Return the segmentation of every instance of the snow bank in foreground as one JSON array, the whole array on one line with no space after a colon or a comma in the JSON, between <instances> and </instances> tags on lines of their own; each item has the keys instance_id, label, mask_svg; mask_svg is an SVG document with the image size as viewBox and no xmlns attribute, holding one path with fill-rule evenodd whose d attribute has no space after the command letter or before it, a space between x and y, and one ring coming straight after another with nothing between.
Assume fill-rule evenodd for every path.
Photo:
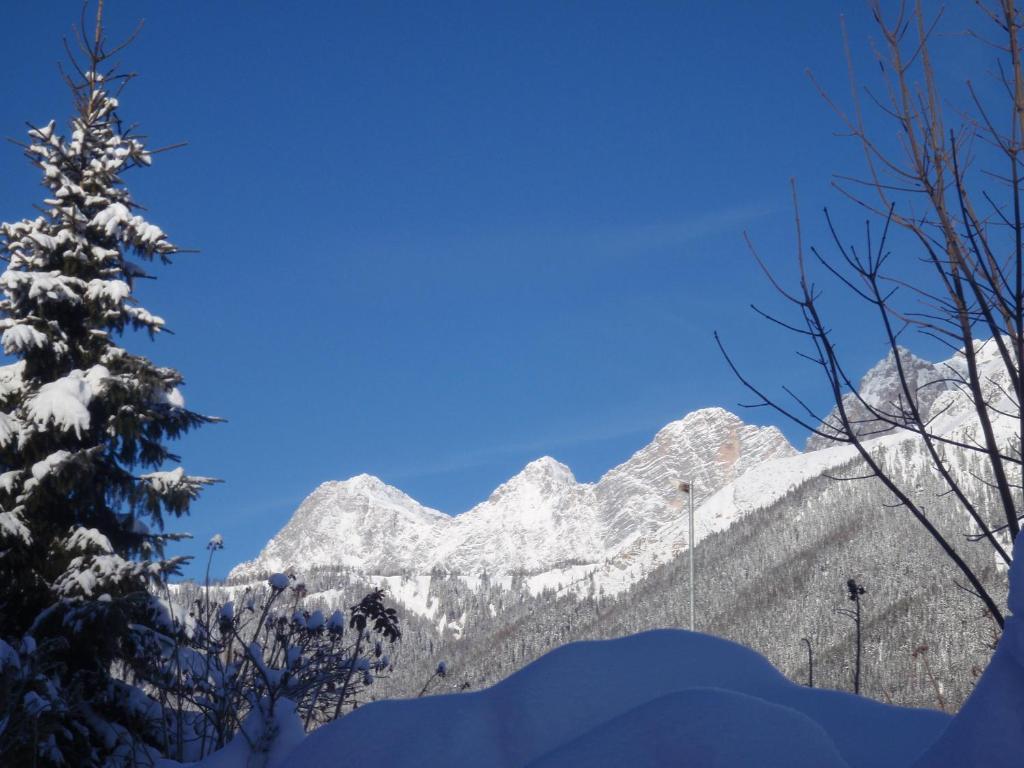
<instances>
[{"instance_id":1,"label":"snow bank in foreground","mask_svg":"<svg viewBox=\"0 0 1024 768\"><path fill-rule=\"evenodd\" d=\"M727 640L676 630L661 630L610 641L574 643L555 650L494 687L475 693L372 704L308 736L289 757L290 765L324 765L343 745L359 743L360 763L398 766L525 766L622 765L621 755L628 755L630 767L682 764L733 766L842 766L871 768L906 767L940 734L949 718L941 713L895 708L843 693L802 687L788 681L761 656ZM594 763L594 755L608 756Z\"/></svg>"},{"instance_id":2,"label":"snow bank in foreground","mask_svg":"<svg viewBox=\"0 0 1024 768\"><path fill-rule=\"evenodd\" d=\"M563 768L567 766L628 766L632 768L660 768L667 766L755 766L759 768L843 768L847 766L824 730L810 719L794 710L743 694L717 689L691 689L653 700L597 727L529 764L530 768Z\"/></svg>"}]
</instances>

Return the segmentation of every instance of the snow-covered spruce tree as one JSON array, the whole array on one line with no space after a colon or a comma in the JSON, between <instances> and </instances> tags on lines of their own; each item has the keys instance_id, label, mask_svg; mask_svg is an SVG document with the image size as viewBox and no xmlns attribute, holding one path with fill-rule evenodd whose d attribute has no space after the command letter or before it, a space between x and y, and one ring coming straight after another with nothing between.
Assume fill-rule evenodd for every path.
<instances>
[{"instance_id":1,"label":"snow-covered spruce tree","mask_svg":"<svg viewBox=\"0 0 1024 768\"><path fill-rule=\"evenodd\" d=\"M179 391L182 375L121 347L117 340L128 331L162 332L165 322L141 306L133 293L135 281L146 274L135 260L167 263L176 250L161 229L143 219L122 180L123 172L152 162L137 134L118 118L118 95L129 78L110 66L98 17L95 38L80 40L88 62L68 78L76 109L66 136L52 123L30 129L25 154L41 172L48 194L39 217L1 226L0 251L8 265L0 278L3 352L17 361L0 369L0 642L0 764L109 765L150 743L163 748L167 738L159 707L135 685L141 665L140 631L155 622L153 588L179 567L183 559L165 557L164 517L182 515L209 479L185 475L166 442L211 419L188 410Z\"/></svg>"}]
</instances>

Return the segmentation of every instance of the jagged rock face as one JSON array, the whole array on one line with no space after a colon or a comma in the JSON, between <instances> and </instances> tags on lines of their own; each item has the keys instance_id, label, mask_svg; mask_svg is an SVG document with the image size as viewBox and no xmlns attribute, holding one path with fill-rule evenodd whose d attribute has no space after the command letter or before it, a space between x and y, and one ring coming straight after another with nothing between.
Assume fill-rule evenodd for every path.
<instances>
[{"instance_id":1,"label":"jagged rock face","mask_svg":"<svg viewBox=\"0 0 1024 768\"><path fill-rule=\"evenodd\" d=\"M966 359L962 349L947 360L933 364L915 356L907 350L899 348L911 391L917 393L918 406L930 432L969 443L980 440L979 423L973 398L966 383L968 379ZM1014 415L1021 409L1012 402L1013 386L995 340L975 341L976 362L982 392L997 439L1006 447L1011 447L1019 441L1019 423ZM891 353L863 377L858 390L864 400L881 411L896 414L905 400L895 367L894 357ZM843 397L857 433L867 439L892 432L879 422L870 420L865 408L851 393ZM806 450L811 451L832 446L835 442L813 434L806 443ZM837 412L835 408L821 425L824 431L836 431L829 426L837 423Z\"/></svg>"},{"instance_id":2,"label":"jagged rock face","mask_svg":"<svg viewBox=\"0 0 1024 768\"><path fill-rule=\"evenodd\" d=\"M663 428L650 444L593 484L578 484L568 467L548 457L536 460L469 511L453 518L421 505L397 489L365 474L343 482L324 483L302 503L287 525L269 543L257 559L233 569L231 578L243 578L262 571L319 565L342 565L382 574L410 571L425 573L435 568L464 573L538 572L564 565L604 562L638 541L646 539L668 520L678 517L685 501L677 488L680 481L692 482L697 500L712 494L750 466L797 453L776 428L752 427L722 408L700 410Z\"/></svg>"},{"instance_id":3,"label":"jagged rock face","mask_svg":"<svg viewBox=\"0 0 1024 768\"><path fill-rule=\"evenodd\" d=\"M748 425L724 409L713 408L697 411L659 431L652 442L624 463L608 472L595 486L596 502L605 517L606 547L621 550L634 540L646 538L671 519L678 518L688 500L679 490L680 481L690 483L695 503L700 502L753 466L767 460L797 454L780 431L773 427L762 428Z\"/></svg>"},{"instance_id":4,"label":"jagged rock face","mask_svg":"<svg viewBox=\"0 0 1024 768\"><path fill-rule=\"evenodd\" d=\"M389 572L397 561L411 567L428 567L426 555L434 544L438 527L450 520L446 514L423 506L407 495L372 476L363 474L342 482L325 482L305 499L282 530L269 541L257 560L237 566L231 573L232 577L244 578L257 572L302 569L314 565L343 564L369 572Z\"/></svg>"},{"instance_id":5,"label":"jagged rock face","mask_svg":"<svg viewBox=\"0 0 1024 768\"><path fill-rule=\"evenodd\" d=\"M1016 452L1020 439L1019 405L1015 403L1013 383L995 341L975 342L976 358L982 398L988 405L988 414L997 440L1010 452ZM982 437L973 398L966 382L968 377L966 360L961 350L942 365L957 382L937 397L932 406L933 424L929 426L932 431L966 443L981 443ZM1005 343L1012 349L1009 338Z\"/></svg>"},{"instance_id":6,"label":"jagged rock face","mask_svg":"<svg viewBox=\"0 0 1024 768\"><path fill-rule=\"evenodd\" d=\"M933 364L914 355L904 348L898 347L900 359L910 392L925 420L931 416L935 401L954 386L949 380L951 362ZM891 352L862 378L858 390L863 401L878 411L897 418L908 402L898 374L895 355ZM844 407L857 434L865 438L876 437L894 430L880 420L870 418L869 409L851 392L843 397ZM836 445L835 441L812 433L804 446L808 452ZM839 420L838 409L834 407L822 423L822 431L837 435Z\"/></svg>"}]
</instances>

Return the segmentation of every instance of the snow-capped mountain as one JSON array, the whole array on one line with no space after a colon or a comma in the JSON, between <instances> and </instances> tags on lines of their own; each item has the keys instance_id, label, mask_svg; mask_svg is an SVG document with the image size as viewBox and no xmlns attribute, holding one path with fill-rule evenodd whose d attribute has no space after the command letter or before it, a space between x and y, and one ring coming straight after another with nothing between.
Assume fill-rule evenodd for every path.
<instances>
[{"instance_id":1,"label":"snow-capped mountain","mask_svg":"<svg viewBox=\"0 0 1024 768\"><path fill-rule=\"evenodd\" d=\"M421 568L428 562L427 554L436 541L436 529L449 520L447 515L423 506L399 490L370 475L362 474L341 482L331 481L321 484L300 505L284 528L269 541L257 560L237 567L231 574L238 577L250 570L277 571L314 565L342 564L371 573L390 572L398 562L404 568Z\"/></svg>"},{"instance_id":2,"label":"snow-capped mountain","mask_svg":"<svg viewBox=\"0 0 1024 768\"><path fill-rule=\"evenodd\" d=\"M901 347L900 358L911 394L915 396L922 417L933 434L969 438L979 426L973 399L968 387L967 361L961 349L948 359L937 363L927 362ZM858 434L867 439L891 434L895 431L877 420L872 420L862 401L878 411L898 419L906 400L898 375L894 356L892 352L868 371L858 385L859 398L851 393L844 397L845 406ZM1019 431L1019 423L1009 415L1019 411L1019 407L1012 402L1013 385L995 340L975 341L975 356L983 397L989 405L990 416L999 438L1005 441L1014 439ZM808 452L829 447L835 444L820 435L811 435L805 447ZM837 410L833 409L823 421L822 428L824 432L836 432L829 426L838 423Z\"/></svg>"},{"instance_id":3,"label":"snow-capped mountain","mask_svg":"<svg viewBox=\"0 0 1024 768\"><path fill-rule=\"evenodd\" d=\"M599 511L594 505L591 486L577 483L569 468L549 457L543 457L530 463L518 474L495 490L485 501L463 514L450 518L448 525L438 532L437 544L432 554L434 564L441 568L459 573L504 572L515 570L539 571L570 562L592 562L604 556L602 541L604 528Z\"/></svg>"},{"instance_id":4,"label":"snow-capped mountain","mask_svg":"<svg viewBox=\"0 0 1024 768\"><path fill-rule=\"evenodd\" d=\"M684 500L678 489L679 482L690 482L697 504L753 467L772 459L796 455L796 451L777 428L749 426L724 409L702 409L668 425L658 432L652 442L632 456L629 460L605 474L594 488L597 503L606 515L608 535L606 546L617 553L636 541L649 538L666 523L679 518Z\"/></svg>"},{"instance_id":5,"label":"snow-capped mountain","mask_svg":"<svg viewBox=\"0 0 1024 768\"><path fill-rule=\"evenodd\" d=\"M906 404L906 398L899 378L895 355L891 352L867 372L858 385L859 398L850 392L843 398L844 406L858 434L864 437L874 437L893 431L889 426L870 418L865 403L879 412L899 416ZM950 379L952 361L935 364L914 355L908 350L899 346L899 356L908 387L925 419L931 415L935 401L944 393L950 391L954 386ZM806 451L812 451L828 447L833 443L827 438L812 433L805 444ZM823 431L834 434L836 430L828 425L838 424L838 410L834 407L823 422Z\"/></svg>"},{"instance_id":6,"label":"snow-capped mountain","mask_svg":"<svg viewBox=\"0 0 1024 768\"><path fill-rule=\"evenodd\" d=\"M797 453L777 428L751 426L723 408L699 410L662 428L649 444L594 483L578 483L569 468L550 457L537 458L471 510L452 516L424 507L406 494L369 475L322 484L300 506L291 519L255 559L234 568L229 579L244 581L270 571L305 570L315 566L344 567L378 579L418 573L424 579L408 608L429 606L430 573L438 571L464 576L468 585L481 575L525 574L525 587L533 594L549 588L602 591L607 595L620 594L690 547L685 495L679 491L680 482L690 483L696 508L695 543L716 532L724 531L744 516L776 503L808 482L859 459L855 447L810 440L807 453ZM932 419L932 430L970 443L977 428L972 402L962 383L965 369L962 353L934 365L901 349L901 361L923 412ZM891 353L866 374L860 384L861 397L874 407L893 411L903 399ZM867 422L863 428L887 462L898 458L923 472L929 463L913 433L902 430L882 432ZM1011 389L994 343L979 344L977 357L987 395L996 403ZM1008 445L1018 434L1018 424L1008 417L996 417L995 430ZM861 403L850 395L847 402L856 419L864 415ZM946 459L958 468L966 459L953 450ZM908 447L899 453L889 449L906 441Z\"/></svg>"},{"instance_id":7,"label":"snow-capped mountain","mask_svg":"<svg viewBox=\"0 0 1024 768\"><path fill-rule=\"evenodd\" d=\"M708 497L747 470L768 460L797 454L777 428L749 426L723 408L696 411L660 430L651 443L593 484L578 483L569 468L549 457L538 458L469 511L452 517L423 506L402 492L365 474L344 481L324 483L304 500L291 519L256 558L233 569L231 579L243 579L262 572L316 566L346 566L377 574L408 572L428 573L435 569L467 574L520 572L535 573L572 566L605 563L640 542L650 540L663 525L681 514L683 498L677 487L681 481L690 482L697 500Z\"/></svg>"}]
</instances>

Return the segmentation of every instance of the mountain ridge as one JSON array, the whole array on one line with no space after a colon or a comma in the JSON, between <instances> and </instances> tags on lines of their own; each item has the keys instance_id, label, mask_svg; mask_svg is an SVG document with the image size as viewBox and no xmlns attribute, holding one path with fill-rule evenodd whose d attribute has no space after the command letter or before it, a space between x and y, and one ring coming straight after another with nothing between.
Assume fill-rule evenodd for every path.
<instances>
[{"instance_id":1,"label":"mountain ridge","mask_svg":"<svg viewBox=\"0 0 1024 768\"><path fill-rule=\"evenodd\" d=\"M571 584L617 595L690 546L685 497L679 483L689 483L697 515L695 544L760 507L771 504L816 476L826 475L859 455L854 447L834 442L800 454L775 426L750 426L730 411L718 407L699 409L659 429L649 443L591 483L578 483L569 467L548 455L534 460L468 511L452 516L424 506L403 492L368 474L322 484L303 501L290 520L255 559L236 566L228 576L231 581L251 580L267 572L318 567L350 567L374 577L441 572L475 578L483 574L522 574L530 591ZM970 443L975 424L967 395L954 379L963 372L962 351L946 361L931 364L901 348L901 361L911 373L911 386L919 393L920 408L935 412L938 429ZM895 375L894 355L888 354L861 379L861 398L875 407L899 407L902 389ZM993 344L980 343L977 356L989 389L996 394L1008 388ZM878 446L915 439L908 430L872 430L866 425L865 439ZM1015 425L999 418L995 424L1004 439L1013 439Z\"/></svg>"},{"instance_id":2,"label":"mountain ridge","mask_svg":"<svg viewBox=\"0 0 1024 768\"><path fill-rule=\"evenodd\" d=\"M233 568L230 580L249 578L267 571L321 565L348 565L381 574L411 571L426 573L438 568L454 572L537 572L571 563L607 561L639 539L649 538L657 528L680 513L679 482L689 482L698 497L709 496L747 469L769 459L798 454L776 427L750 426L724 408L707 408L692 412L658 430L651 442L593 483L578 483L569 467L548 456L536 458L470 510L451 516L425 506L398 489L364 473L347 480L324 482L305 498L292 517L256 558Z\"/></svg>"}]
</instances>

